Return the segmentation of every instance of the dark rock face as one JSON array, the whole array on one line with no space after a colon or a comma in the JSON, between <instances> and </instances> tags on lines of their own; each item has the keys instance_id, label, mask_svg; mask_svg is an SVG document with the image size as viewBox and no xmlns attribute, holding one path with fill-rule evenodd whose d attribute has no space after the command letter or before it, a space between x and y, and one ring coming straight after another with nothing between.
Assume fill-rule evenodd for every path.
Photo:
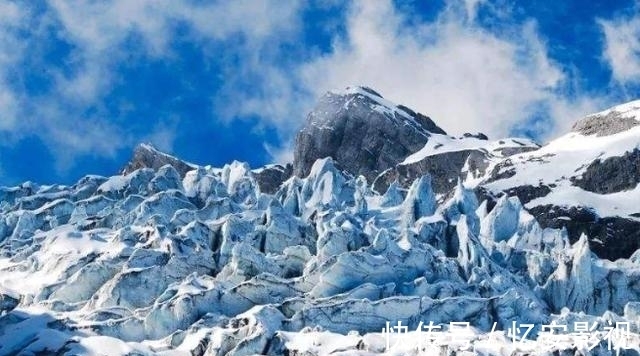
<instances>
[{"instance_id":1,"label":"dark rock face","mask_svg":"<svg viewBox=\"0 0 640 356\"><path fill-rule=\"evenodd\" d=\"M517 173L510 158L505 159L507 160L502 161L494 166L489 175L489 176L484 183L490 183L498 180L511 178Z\"/></svg>"},{"instance_id":2,"label":"dark rock face","mask_svg":"<svg viewBox=\"0 0 640 356\"><path fill-rule=\"evenodd\" d=\"M523 205L535 199L548 195L555 186L554 184L548 185L541 184L537 186L525 185L510 188L497 194L493 193L482 186L475 187L475 193L478 200L479 201L487 200L487 207L489 211L494 207L498 198L505 194L509 196L516 196Z\"/></svg>"},{"instance_id":3,"label":"dark rock face","mask_svg":"<svg viewBox=\"0 0 640 356\"><path fill-rule=\"evenodd\" d=\"M468 173L469 173L475 178L477 178L485 175L490 165L488 158L488 154L482 150L477 150L471 152L467 158L466 164Z\"/></svg>"},{"instance_id":4,"label":"dark rock face","mask_svg":"<svg viewBox=\"0 0 640 356\"><path fill-rule=\"evenodd\" d=\"M611 135L628 130L629 129L640 124L638 121L630 117L624 117L620 112L612 111L604 115L592 115L576 122L572 127L572 131L580 133L584 135L589 135L606 136Z\"/></svg>"},{"instance_id":5,"label":"dark rock face","mask_svg":"<svg viewBox=\"0 0 640 356\"><path fill-rule=\"evenodd\" d=\"M523 205L535 199L546 196L551 192L551 188L555 187L555 185L545 185L541 184L537 186L525 185L511 188L505 191L506 194L510 196L517 196Z\"/></svg>"},{"instance_id":6,"label":"dark rock face","mask_svg":"<svg viewBox=\"0 0 640 356\"><path fill-rule=\"evenodd\" d=\"M515 155L521 153L538 150L539 146L538 148L534 147L524 146L522 147L507 147L498 149L495 151L501 154L501 155L505 157Z\"/></svg>"},{"instance_id":7,"label":"dark rock face","mask_svg":"<svg viewBox=\"0 0 640 356\"><path fill-rule=\"evenodd\" d=\"M429 118L404 107L390 107L377 93L365 88L358 91L354 91L343 94L327 93L308 116L306 124L296 137L295 144L293 170L295 175L302 177L307 175L313 163L319 158L330 157L345 170L355 175L363 175L371 182L382 172L397 165L408 155L421 149L427 141L431 133L446 133Z\"/></svg>"},{"instance_id":8,"label":"dark rock face","mask_svg":"<svg viewBox=\"0 0 640 356\"><path fill-rule=\"evenodd\" d=\"M640 248L640 222L618 217L609 217L601 218L591 209L580 207L565 208L551 205L533 207L528 211L535 217L542 227L560 228L565 227L569 233L569 238L572 243L578 240L583 233L588 236L591 250L599 257L611 260L630 257L634 252Z\"/></svg>"},{"instance_id":9,"label":"dark rock face","mask_svg":"<svg viewBox=\"0 0 640 356\"><path fill-rule=\"evenodd\" d=\"M168 164L174 167L182 178L189 171L194 169L194 167L185 162L174 157L159 151L150 145L146 144L141 144L136 147L132 158L122 170L121 174L127 174L141 168L150 168L154 170L157 170L163 166Z\"/></svg>"},{"instance_id":10,"label":"dark rock face","mask_svg":"<svg viewBox=\"0 0 640 356\"><path fill-rule=\"evenodd\" d=\"M635 188L640 181L640 150L636 149L630 152L626 152L623 156L615 157L610 157L602 161L598 159L590 164L582 176L572 179L573 184L585 190L601 194L608 194L618 192Z\"/></svg>"},{"instance_id":11,"label":"dark rock face","mask_svg":"<svg viewBox=\"0 0 640 356\"><path fill-rule=\"evenodd\" d=\"M594 161L585 168L581 176L565 177L538 184L513 186L500 191L489 191L492 182L512 178L517 174L516 164L543 165L554 159L555 153L529 156L525 161L515 155L538 149L530 144L508 145L503 142L491 153L483 149L464 149L428 155L417 162L402 164L405 158L423 148L435 133L445 134L434 122L404 106L394 106L376 92L365 87L339 94L330 93L324 96L309 115L305 126L296 137L294 156L293 174L306 177L314 160L329 156L346 172L355 175L364 175L376 191L382 193L396 180L402 188L408 188L414 180L426 174L431 175L433 191L442 199L454 189L458 178L470 176L484 181L475 189L479 200L487 200L487 208L491 209L500 195L517 196L523 205L548 195L556 188L557 182L567 179L583 190L600 194L609 194L635 188L640 181L640 148L620 156ZM602 258L615 259L631 256L640 246L640 222L624 217L599 217L594 211L584 207L564 207L545 205L528 209L543 227L566 228L573 243L584 233L588 236L592 251ZM627 130L640 124L633 118L625 117L626 114L613 110L602 114L592 115L575 123L572 131L587 135L608 136ZM264 173L264 189L273 189L288 175L283 171ZM464 134L462 138L488 139L482 134ZM495 165L490 164L497 157L507 157Z\"/></svg>"},{"instance_id":12,"label":"dark rock face","mask_svg":"<svg viewBox=\"0 0 640 356\"><path fill-rule=\"evenodd\" d=\"M374 190L381 192L385 192L389 185L396 180L404 187L409 187L413 181L427 173L431 176L433 189L436 194L443 194L452 190L455 186L459 177L461 176L461 171L470 154L480 152L475 150L461 150L436 155L428 156L421 160L410 164L406 164L399 165L386 171L378 177L373 183Z\"/></svg>"},{"instance_id":13,"label":"dark rock face","mask_svg":"<svg viewBox=\"0 0 640 356\"><path fill-rule=\"evenodd\" d=\"M258 170L253 171L253 175L257 182L261 192L269 194L274 194L281 185L281 184L292 176L293 172L293 167L290 163L283 166L278 164L274 165L270 165Z\"/></svg>"},{"instance_id":14,"label":"dark rock face","mask_svg":"<svg viewBox=\"0 0 640 356\"><path fill-rule=\"evenodd\" d=\"M480 132L475 134L469 133L465 133L464 132L463 137L472 138L476 138L482 140L488 140L488 137L483 133Z\"/></svg>"},{"instance_id":15,"label":"dark rock face","mask_svg":"<svg viewBox=\"0 0 640 356\"><path fill-rule=\"evenodd\" d=\"M20 300L6 294L0 293L0 314L2 314L2 312L8 312L12 310L16 307L17 307L20 302Z\"/></svg>"}]
</instances>

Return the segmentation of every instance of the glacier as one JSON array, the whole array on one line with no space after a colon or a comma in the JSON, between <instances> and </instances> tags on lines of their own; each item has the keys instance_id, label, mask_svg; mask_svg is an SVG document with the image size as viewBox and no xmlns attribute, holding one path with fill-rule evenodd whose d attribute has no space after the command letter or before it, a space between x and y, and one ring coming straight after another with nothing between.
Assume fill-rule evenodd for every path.
<instances>
[{"instance_id":1,"label":"glacier","mask_svg":"<svg viewBox=\"0 0 640 356\"><path fill-rule=\"evenodd\" d=\"M490 212L460 180L448 196L436 197L428 174L416 180L407 191L393 183L383 195L372 190L364 177L352 177L338 168L330 157L315 162L306 178L291 177L273 194L262 193L248 164L234 162L221 168L196 167L182 176L169 164L156 170L145 168L112 177L86 176L71 186L26 184L1 190L0 253L0 354L112 355L215 355L414 354L499 355L516 353L601 355L610 353L605 337L579 350L573 342L547 342L541 326L556 323L630 323L629 340L614 344L622 354L637 354L639 338L640 292L640 256L608 262L591 253L585 236L571 245L564 229L541 228L516 197L501 197ZM443 327L437 339L423 343L419 325L432 322ZM515 340L510 337L512 323L536 325L527 340ZM469 342L456 342L450 323L468 322ZM384 329L399 322L410 330L407 334L384 334Z\"/></svg>"},{"instance_id":2,"label":"glacier","mask_svg":"<svg viewBox=\"0 0 640 356\"><path fill-rule=\"evenodd\" d=\"M633 171L640 131L640 104L636 101L590 116L575 124L573 131L542 146L530 140L513 138L491 141L483 133L450 136L428 117L391 102L370 88L354 87L325 95L297 137L294 163L253 168L240 161L217 167L190 164L143 143L120 174L109 177L87 175L71 186L28 183L0 188L0 355L586 355L640 355L640 251L632 233L640 213L635 205L640 173Z\"/></svg>"}]
</instances>

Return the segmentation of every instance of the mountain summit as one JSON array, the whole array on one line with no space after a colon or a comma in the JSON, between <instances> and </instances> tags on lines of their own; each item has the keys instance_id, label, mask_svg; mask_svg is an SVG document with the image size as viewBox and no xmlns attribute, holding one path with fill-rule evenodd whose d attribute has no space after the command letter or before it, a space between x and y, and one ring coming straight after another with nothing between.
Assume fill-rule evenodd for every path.
<instances>
[{"instance_id":1,"label":"mountain summit","mask_svg":"<svg viewBox=\"0 0 640 356\"><path fill-rule=\"evenodd\" d=\"M636 189L640 179L640 151L637 146L640 141L640 100L623 104L578 120L570 132L542 146L526 138L508 138L490 140L483 134L465 134L459 137L448 135L430 118L388 101L371 88L351 87L343 91L327 93L308 116L305 125L296 137L294 156L294 173L303 177L314 160L327 156L332 157L341 169L354 176L363 175L374 190L383 194L395 181L406 190L417 179L426 174L430 175L433 190L443 200L460 181L476 192L477 197L491 208L501 196L516 196L544 227L567 228L571 242L575 242L584 234L588 237L592 250L602 258L615 259L631 256L640 246L640 209L633 203L640 200L640 190Z\"/></svg>"},{"instance_id":2,"label":"mountain summit","mask_svg":"<svg viewBox=\"0 0 640 356\"><path fill-rule=\"evenodd\" d=\"M460 137L450 136L429 117L385 99L378 92L366 87L349 87L344 90L329 92L322 97L314 109L308 114L305 124L296 136L294 148L294 175L305 177L313 163L319 158L332 157L341 169L355 176L362 175L380 192L384 192L391 183L396 180L407 189L415 179L426 173L431 174L435 190L439 193L450 191L462 175L463 167L468 166L476 175L484 172L490 158L501 157L538 148L537 144L527 139L508 139L492 142L483 134L465 134Z\"/></svg>"},{"instance_id":3,"label":"mountain summit","mask_svg":"<svg viewBox=\"0 0 640 356\"><path fill-rule=\"evenodd\" d=\"M152 145L147 143L143 143L138 145L134 150L132 158L121 171L122 174L128 174L142 168L149 168L156 170L167 164L172 166L183 177L188 171L192 170L197 166L183 161L166 153L160 151Z\"/></svg>"},{"instance_id":4,"label":"mountain summit","mask_svg":"<svg viewBox=\"0 0 640 356\"><path fill-rule=\"evenodd\" d=\"M306 123L295 138L294 165L294 173L300 177L306 176L315 160L326 157L332 157L339 166L353 174L365 176L369 181L373 181L381 172L398 164L408 155L422 148L432 134L446 134L428 117L415 112L406 107L392 103L373 90L365 87L350 87L342 91L330 92L324 95L307 117Z\"/></svg>"},{"instance_id":5,"label":"mountain summit","mask_svg":"<svg viewBox=\"0 0 640 356\"><path fill-rule=\"evenodd\" d=\"M572 131L580 133L584 135L589 135L606 136L616 134L630 129L640 124L637 117L640 113L640 100L613 107L604 111L590 115L576 122L572 127Z\"/></svg>"}]
</instances>

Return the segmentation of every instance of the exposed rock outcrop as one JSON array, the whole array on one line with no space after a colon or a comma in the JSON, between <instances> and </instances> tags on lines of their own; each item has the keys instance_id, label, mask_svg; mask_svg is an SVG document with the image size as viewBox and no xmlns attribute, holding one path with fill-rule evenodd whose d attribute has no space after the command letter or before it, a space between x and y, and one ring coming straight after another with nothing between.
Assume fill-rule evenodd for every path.
<instances>
[{"instance_id":1,"label":"exposed rock outcrop","mask_svg":"<svg viewBox=\"0 0 640 356\"><path fill-rule=\"evenodd\" d=\"M384 192L393 181L397 181L403 186L408 187L415 180L425 174L429 174L432 178L432 183L434 191L439 194L443 194L450 191L456 184L463 174L462 169L472 153L483 155L486 159L486 155L476 150L463 150L432 155L413 163L405 164L400 164L387 170L378 176L373 183L373 188L379 192Z\"/></svg>"},{"instance_id":2,"label":"exposed rock outcrop","mask_svg":"<svg viewBox=\"0 0 640 356\"><path fill-rule=\"evenodd\" d=\"M574 123L571 130L586 135L606 136L616 134L627 130L640 124L640 121L636 120L633 114L629 116L629 112L640 108L640 102L632 102L620 107L614 108L603 112L590 115Z\"/></svg>"},{"instance_id":3,"label":"exposed rock outcrop","mask_svg":"<svg viewBox=\"0 0 640 356\"><path fill-rule=\"evenodd\" d=\"M275 193L282 183L291 177L293 173L293 165L289 163L288 164L282 165L278 164L268 165L260 169L253 170L253 175L259 185L261 192L269 194Z\"/></svg>"},{"instance_id":4,"label":"exposed rock outcrop","mask_svg":"<svg viewBox=\"0 0 640 356\"><path fill-rule=\"evenodd\" d=\"M532 213L543 227L558 228L566 228L571 242L577 241L582 234L588 237L592 251L600 257L612 260L629 257L640 248L640 221L633 219L618 217L601 217L595 212L587 207L565 207L550 205L534 206L528 210Z\"/></svg>"},{"instance_id":5,"label":"exposed rock outcrop","mask_svg":"<svg viewBox=\"0 0 640 356\"><path fill-rule=\"evenodd\" d=\"M609 194L631 189L635 188L640 181L640 150L636 149L632 151L626 152L621 156L610 157L603 160L597 159L588 165L582 176L572 178L573 184L580 187L584 190L601 194Z\"/></svg>"},{"instance_id":6,"label":"exposed rock outcrop","mask_svg":"<svg viewBox=\"0 0 640 356\"><path fill-rule=\"evenodd\" d=\"M194 165L190 164L158 150L149 144L139 144L134 150L133 156L126 166L122 169L121 174L127 174L141 168L149 168L156 170L167 164L173 166L182 178L189 171L195 169Z\"/></svg>"},{"instance_id":7,"label":"exposed rock outcrop","mask_svg":"<svg viewBox=\"0 0 640 356\"><path fill-rule=\"evenodd\" d=\"M356 87L337 93L330 92L323 96L308 116L306 124L296 136L294 156L294 174L300 177L306 176L316 159L332 157L340 167L354 175L364 175L370 183L382 172L397 165L408 155L422 148L432 133L446 134L430 118L402 106L397 106L384 99L377 93L368 88Z\"/></svg>"}]
</instances>

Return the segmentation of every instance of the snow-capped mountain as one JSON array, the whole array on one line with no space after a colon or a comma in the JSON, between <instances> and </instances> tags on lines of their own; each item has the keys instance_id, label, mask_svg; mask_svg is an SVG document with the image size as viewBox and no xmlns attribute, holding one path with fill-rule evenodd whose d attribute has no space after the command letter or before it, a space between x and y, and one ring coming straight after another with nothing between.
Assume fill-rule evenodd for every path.
<instances>
[{"instance_id":1,"label":"snow-capped mountain","mask_svg":"<svg viewBox=\"0 0 640 356\"><path fill-rule=\"evenodd\" d=\"M467 171L474 177L484 176L489 161L538 148L538 144L528 139L512 138L490 141L483 133L473 134L467 133L460 137L449 136L427 116L413 111L405 106L392 103L373 90L365 87L350 87L344 90L326 93L308 116L306 124L296 137L294 156L294 173L300 177L304 177L315 160L331 156L341 168L354 176L363 175L378 192L384 192L393 181L397 180L403 187L408 188L415 179L427 173L431 175L434 188L439 195L453 190L462 171Z\"/></svg>"},{"instance_id":2,"label":"snow-capped mountain","mask_svg":"<svg viewBox=\"0 0 640 356\"><path fill-rule=\"evenodd\" d=\"M640 188L636 187L640 179L640 120L640 101L634 101L587 117L575 123L571 131L537 150L511 156L495 165L482 184L483 188L493 193L507 192L519 197L521 201L544 227L567 227L572 241L577 240L583 232L589 236L591 247L600 257L613 259L631 256L640 246Z\"/></svg>"},{"instance_id":3,"label":"snow-capped mountain","mask_svg":"<svg viewBox=\"0 0 640 356\"><path fill-rule=\"evenodd\" d=\"M352 88L323 97L297 138L294 165L252 168L237 161L220 168L196 166L142 144L121 174L110 177L87 176L71 186L24 184L0 189L0 355L326 355L437 355L566 355L638 354L640 350L640 251L612 262L594 255L594 237L586 234L572 240L573 217L558 218L563 228L544 227L536 218L549 225L553 210L581 208L599 216L594 225L608 217L635 221L631 200L635 190L633 165L636 149L635 102L577 122L574 131L542 147L528 140L514 138L491 141L481 134L450 137L428 117L389 102L369 88ZM437 332L425 337L426 325L437 327ZM628 332L611 334L612 327L627 327ZM617 240L602 240L602 250ZM543 206L547 215L535 215Z\"/></svg>"},{"instance_id":4,"label":"snow-capped mountain","mask_svg":"<svg viewBox=\"0 0 640 356\"><path fill-rule=\"evenodd\" d=\"M390 102L371 89L358 87L327 94L310 114L296 141L294 172L300 177L307 163L326 156L334 157L339 167L355 176L363 174L377 192L383 193L394 180L405 188L424 174L431 175L433 187L440 201L452 190L460 178L466 187L474 189L480 200L487 200L490 208L501 195L517 196L543 227L567 228L570 242L575 243L583 233L587 235L592 249L600 257L609 259L628 258L640 247L640 211L636 186L640 179L640 129L639 125L640 102L635 101L594 114L576 122L572 131L542 146L526 138L504 138L490 141L484 134L468 134L458 137L448 135L426 116ZM397 136L410 137L402 142L411 142L413 146L390 139ZM368 169L373 163L377 169Z\"/></svg>"},{"instance_id":5,"label":"snow-capped mountain","mask_svg":"<svg viewBox=\"0 0 640 356\"><path fill-rule=\"evenodd\" d=\"M165 153L158 150L150 144L140 144L135 149L132 158L122 170L120 174L126 175L142 168L150 168L154 170L157 170L166 165L172 166L182 178L187 172L197 168L196 165L183 161L171 155Z\"/></svg>"},{"instance_id":6,"label":"snow-capped mountain","mask_svg":"<svg viewBox=\"0 0 640 356\"><path fill-rule=\"evenodd\" d=\"M399 163L407 156L423 147L432 134L446 134L430 118L414 112L407 107L395 105L371 89L363 87L350 87L342 91L329 92L321 98L315 108L308 114L306 125L301 129L296 138L294 156L294 173L300 177L306 176L317 158L332 157L341 167L356 175L362 175L371 182L383 171Z\"/></svg>"}]
</instances>

